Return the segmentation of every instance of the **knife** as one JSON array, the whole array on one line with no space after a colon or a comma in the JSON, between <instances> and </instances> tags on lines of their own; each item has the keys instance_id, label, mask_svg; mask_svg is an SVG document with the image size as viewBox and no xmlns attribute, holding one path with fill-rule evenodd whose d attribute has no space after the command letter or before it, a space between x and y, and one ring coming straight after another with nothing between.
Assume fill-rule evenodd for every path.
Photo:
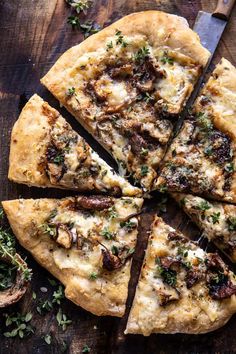
<instances>
[{"instance_id":1,"label":"knife","mask_svg":"<svg viewBox=\"0 0 236 354\"><path fill-rule=\"evenodd\" d=\"M212 13L208 13L203 11L199 11L193 29L199 36L201 41L202 45L210 51L211 55L205 68L204 69L202 74L188 102L188 107L192 105L199 91L206 72L211 62L212 58L220 40L226 26L229 20L230 16L232 10L236 0L218 0L218 2L215 11Z\"/></svg>"}]
</instances>

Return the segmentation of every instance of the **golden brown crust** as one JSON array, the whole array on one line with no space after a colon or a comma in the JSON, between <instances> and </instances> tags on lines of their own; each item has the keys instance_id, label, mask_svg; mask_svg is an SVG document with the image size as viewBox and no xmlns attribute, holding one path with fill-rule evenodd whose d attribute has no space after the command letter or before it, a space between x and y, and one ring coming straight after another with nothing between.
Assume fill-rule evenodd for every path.
<instances>
[{"instance_id":1,"label":"golden brown crust","mask_svg":"<svg viewBox=\"0 0 236 354\"><path fill-rule=\"evenodd\" d=\"M105 315L109 315L121 317L124 313L125 309L125 304L128 292L128 283L130 275L131 260L130 257L121 268L110 272L106 272L96 280L90 280L88 274L86 277L83 272L91 265L85 259L79 258L83 256L76 250L66 250L62 248L51 238L46 234L40 231L41 227L52 211L56 208L61 208L64 210L66 204L73 202L74 198L67 198L60 200L53 199L27 200L15 200L2 202L2 204L14 233L22 246L30 252L39 264L45 268L65 285L65 296L78 305L91 312L100 316ZM136 198L131 202L134 206L136 202L141 208L142 203L141 199ZM91 258L92 265L97 259ZM81 271L79 264L84 261ZM114 200L116 204L120 200Z\"/></svg>"},{"instance_id":2,"label":"golden brown crust","mask_svg":"<svg viewBox=\"0 0 236 354\"><path fill-rule=\"evenodd\" d=\"M164 294L167 287L169 294L173 294L173 288L166 286L164 287L159 275L157 258L166 257L176 257L177 253L175 248L183 247L188 252L187 258L191 265L200 258L204 259L205 252L190 242L181 242L182 235L164 223L161 218L156 217L153 223L148 246L134 300L129 317L125 334L138 334L149 335L152 333L187 333L196 334L209 332L217 329L225 324L236 310L236 296L234 295L222 300L214 300L210 298L204 284L201 280L189 289L184 283L184 273L180 268L177 272L177 288L179 291L179 298L168 302L161 305L159 296ZM180 238L173 241L169 245L169 234ZM230 272L230 279L235 285L235 281ZM193 262L190 257L195 257L198 255Z\"/></svg>"}]
</instances>

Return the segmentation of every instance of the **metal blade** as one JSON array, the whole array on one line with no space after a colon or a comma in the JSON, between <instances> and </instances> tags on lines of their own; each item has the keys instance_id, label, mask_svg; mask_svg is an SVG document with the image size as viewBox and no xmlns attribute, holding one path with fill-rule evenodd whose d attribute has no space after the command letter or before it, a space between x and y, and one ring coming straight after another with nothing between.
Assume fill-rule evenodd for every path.
<instances>
[{"instance_id":1,"label":"metal blade","mask_svg":"<svg viewBox=\"0 0 236 354\"><path fill-rule=\"evenodd\" d=\"M186 108L187 109L192 106L199 92L205 75L213 56L224 30L228 22L223 20L212 16L212 14L203 11L199 11L199 12L194 25L193 30L199 35L202 45L210 51L211 55L206 66L205 67L201 76L195 86L194 90L189 99L187 103Z\"/></svg>"},{"instance_id":2,"label":"metal blade","mask_svg":"<svg viewBox=\"0 0 236 354\"><path fill-rule=\"evenodd\" d=\"M199 35L202 45L210 51L212 55L213 55L219 42L223 32L227 23L227 21L214 17L209 13L203 11L199 11L198 15L195 22L193 29Z\"/></svg>"}]
</instances>

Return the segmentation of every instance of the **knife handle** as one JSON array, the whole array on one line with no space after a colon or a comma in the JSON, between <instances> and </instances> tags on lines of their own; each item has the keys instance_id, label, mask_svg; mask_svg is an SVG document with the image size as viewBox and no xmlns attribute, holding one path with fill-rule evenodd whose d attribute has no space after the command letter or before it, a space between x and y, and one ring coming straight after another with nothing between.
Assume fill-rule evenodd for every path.
<instances>
[{"instance_id":1,"label":"knife handle","mask_svg":"<svg viewBox=\"0 0 236 354\"><path fill-rule=\"evenodd\" d=\"M234 5L236 0L218 0L218 2L215 10L212 15L212 16L226 20L228 20L230 16L231 12L232 9Z\"/></svg>"}]
</instances>

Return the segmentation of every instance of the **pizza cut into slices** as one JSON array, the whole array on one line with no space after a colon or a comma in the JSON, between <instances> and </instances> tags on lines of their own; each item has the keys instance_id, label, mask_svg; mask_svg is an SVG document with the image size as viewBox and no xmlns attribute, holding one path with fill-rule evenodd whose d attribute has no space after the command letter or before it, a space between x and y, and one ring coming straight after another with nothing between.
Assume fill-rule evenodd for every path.
<instances>
[{"instance_id":1,"label":"pizza cut into slices","mask_svg":"<svg viewBox=\"0 0 236 354\"><path fill-rule=\"evenodd\" d=\"M192 114L187 117L179 133L172 143L164 159L164 162L160 174L155 184L160 190L167 190L171 192L181 192L190 193L210 198L229 202L236 203L236 170L235 166L236 154L235 145L236 147L236 69L227 59L222 59L215 69L194 105Z\"/></svg>"},{"instance_id":2,"label":"pizza cut into slices","mask_svg":"<svg viewBox=\"0 0 236 354\"><path fill-rule=\"evenodd\" d=\"M209 57L209 53L201 44L197 35L189 28L186 20L180 17L157 11L148 11L128 15L64 53L41 81L52 93L104 147L116 160L122 173L127 176L131 176L146 191L152 190L157 168L166 150L167 144L171 136L176 116L180 113L190 94Z\"/></svg>"},{"instance_id":3,"label":"pizza cut into slices","mask_svg":"<svg viewBox=\"0 0 236 354\"><path fill-rule=\"evenodd\" d=\"M216 201L210 201L200 197L189 194L179 193L172 193L172 197L181 205L183 209L189 216L199 227L203 232L203 236L207 237L208 240L213 242L216 246L228 256L232 262L236 262L236 206L232 204L221 203Z\"/></svg>"},{"instance_id":4,"label":"pizza cut into slices","mask_svg":"<svg viewBox=\"0 0 236 354\"><path fill-rule=\"evenodd\" d=\"M132 196L141 195L141 190L133 186L123 178L117 175L112 168L93 151L83 138L76 133L60 114L60 113L43 100L38 95L34 95L28 102L22 111L19 118L14 125L11 137L10 157L8 178L12 181L38 187L54 187L75 190L82 192L107 193L118 196L123 195Z\"/></svg>"},{"instance_id":5,"label":"pizza cut into slices","mask_svg":"<svg viewBox=\"0 0 236 354\"><path fill-rule=\"evenodd\" d=\"M30 252L39 264L45 268L63 283L65 287L65 296L76 304L97 315L109 315L121 317L124 313L130 275L131 261L136 243L138 223L138 216L144 199L123 197L119 199L102 196L81 196L79 197L69 197L61 200L51 199L26 200L22 199L2 202L3 207L15 235L22 246Z\"/></svg>"},{"instance_id":6,"label":"pizza cut into slices","mask_svg":"<svg viewBox=\"0 0 236 354\"><path fill-rule=\"evenodd\" d=\"M125 334L142 334L147 336L153 333L189 333L196 334L212 331L224 325L236 310L236 281L234 275L216 253L206 253L194 243L168 225L160 218L156 217L153 223L144 261L127 325Z\"/></svg>"}]
</instances>

